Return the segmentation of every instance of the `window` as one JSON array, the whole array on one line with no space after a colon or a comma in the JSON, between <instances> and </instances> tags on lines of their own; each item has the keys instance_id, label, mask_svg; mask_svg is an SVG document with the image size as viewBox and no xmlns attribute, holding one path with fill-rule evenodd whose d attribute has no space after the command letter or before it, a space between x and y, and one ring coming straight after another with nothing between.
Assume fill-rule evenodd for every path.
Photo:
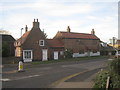
<instances>
[{"instance_id":1,"label":"window","mask_svg":"<svg viewBox=\"0 0 120 90\"><path fill-rule=\"evenodd\" d=\"M60 55L64 55L64 52L62 51L60 51Z\"/></svg>"},{"instance_id":2,"label":"window","mask_svg":"<svg viewBox=\"0 0 120 90\"><path fill-rule=\"evenodd\" d=\"M32 59L32 50L23 50L23 59Z\"/></svg>"},{"instance_id":3,"label":"window","mask_svg":"<svg viewBox=\"0 0 120 90\"><path fill-rule=\"evenodd\" d=\"M40 46L44 46L44 40L39 40L39 44Z\"/></svg>"}]
</instances>

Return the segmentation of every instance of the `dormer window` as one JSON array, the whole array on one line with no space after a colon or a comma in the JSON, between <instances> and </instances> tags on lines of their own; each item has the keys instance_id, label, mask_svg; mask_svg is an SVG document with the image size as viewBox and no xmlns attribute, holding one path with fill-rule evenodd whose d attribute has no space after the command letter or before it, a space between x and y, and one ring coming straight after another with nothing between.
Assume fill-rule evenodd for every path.
<instances>
[{"instance_id":1,"label":"dormer window","mask_svg":"<svg viewBox=\"0 0 120 90\"><path fill-rule=\"evenodd\" d=\"M44 46L44 40L39 40L39 44L40 46Z\"/></svg>"}]
</instances>

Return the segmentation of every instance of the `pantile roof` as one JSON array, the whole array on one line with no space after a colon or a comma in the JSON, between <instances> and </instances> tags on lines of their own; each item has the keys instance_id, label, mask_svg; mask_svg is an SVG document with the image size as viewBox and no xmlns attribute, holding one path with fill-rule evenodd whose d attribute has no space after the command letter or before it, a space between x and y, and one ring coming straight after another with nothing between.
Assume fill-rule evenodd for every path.
<instances>
[{"instance_id":1,"label":"pantile roof","mask_svg":"<svg viewBox=\"0 0 120 90\"><path fill-rule=\"evenodd\" d=\"M20 42L21 43L22 42L23 44L30 32L31 31L29 31L25 33L21 36L23 37L21 37L17 40L16 41L16 42Z\"/></svg>"},{"instance_id":2,"label":"pantile roof","mask_svg":"<svg viewBox=\"0 0 120 90\"><path fill-rule=\"evenodd\" d=\"M80 33L68 32L58 32L61 33L62 37L63 38L75 38L88 39L100 39L98 37L92 34Z\"/></svg>"},{"instance_id":3,"label":"pantile roof","mask_svg":"<svg viewBox=\"0 0 120 90\"><path fill-rule=\"evenodd\" d=\"M47 39L47 41L49 45L49 47L64 47L63 43L60 41L56 39Z\"/></svg>"}]
</instances>

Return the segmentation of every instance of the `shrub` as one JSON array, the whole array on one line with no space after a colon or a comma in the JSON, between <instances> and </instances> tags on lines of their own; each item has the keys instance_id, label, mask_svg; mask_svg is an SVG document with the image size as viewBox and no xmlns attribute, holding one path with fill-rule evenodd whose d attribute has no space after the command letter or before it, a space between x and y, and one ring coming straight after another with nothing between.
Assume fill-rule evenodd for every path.
<instances>
[{"instance_id":1,"label":"shrub","mask_svg":"<svg viewBox=\"0 0 120 90\"><path fill-rule=\"evenodd\" d=\"M114 72L115 73L120 74L119 72L120 72L119 68L120 70L120 59L116 59L114 60L109 62L108 64L108 68L110 72Z\"/></svg>"},{"instance_id":2,"label":"shrub","mask_svg":"<svg viewBox=\"0 0 120 90\"><path fill-rule=\"evenodd\" d=\"M72 55L73 53L71 49L67 49L64 53L66 58L72 58Z\"/></svg>"},{"instance_id":3,"label":"shrub","mask_svg":"<svg viewBox=\"0 0 120 90\"><path fill-rule=\"evenodd\" d=\"M97 73L95 80L95 83L94 88L105 88L106 86L107 77L108 77L109 75L108 71L99 71L101 72Z\"/></svg>"},{"instance_id":4,"label":"shrub","mask_svg":"<svg viewBox=\"0 0 120 90\"><path fill-rule=\"evenodd\" d=\"M100 71L97 75L95 79L94 89L95 88L106 88L107 77L110 76L110 84L109 88L120 88L120 76L117 74L113 72L113 73L110 72L106 70L102 70L104 71Z\"/></svg>"},{"instance_id":5,"label":"shrub","mask_svg":"<svg viewBox=\"0 0 120 90\"><path fill-rule=\"evenodd\" d=\"M120 59L116 59L114 60L109 62L108 67L106 70L101 71L97 73L95 80L94 88L106 88L107 77L110 76L110 81L109 88L120 88L120 79L119 70L120 66L119 68L120 64Z\"/></svg>"}]
</instances>

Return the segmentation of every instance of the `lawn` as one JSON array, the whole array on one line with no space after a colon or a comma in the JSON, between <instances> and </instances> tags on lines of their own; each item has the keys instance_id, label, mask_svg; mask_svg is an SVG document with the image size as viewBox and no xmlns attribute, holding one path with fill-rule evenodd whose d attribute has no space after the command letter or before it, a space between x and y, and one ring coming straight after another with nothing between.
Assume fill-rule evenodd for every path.
<instances>
[{"instance_id":1,"label":"lawn","mask_svg":"<svg viewBox=\"0 0 120 90\"><path fill-rule=\"evenodd\" d=\"M108 56L94 56L90 57L86 57L72 58L68 58L56 60L42 61L35 61L30 63L35 65L36 64L47 64L54 63L62 62L66 62L70 61L68 62L77 61L88 60L93 59L93 60L97 59L108 58Z\"/></svg>"}]
</instances>

